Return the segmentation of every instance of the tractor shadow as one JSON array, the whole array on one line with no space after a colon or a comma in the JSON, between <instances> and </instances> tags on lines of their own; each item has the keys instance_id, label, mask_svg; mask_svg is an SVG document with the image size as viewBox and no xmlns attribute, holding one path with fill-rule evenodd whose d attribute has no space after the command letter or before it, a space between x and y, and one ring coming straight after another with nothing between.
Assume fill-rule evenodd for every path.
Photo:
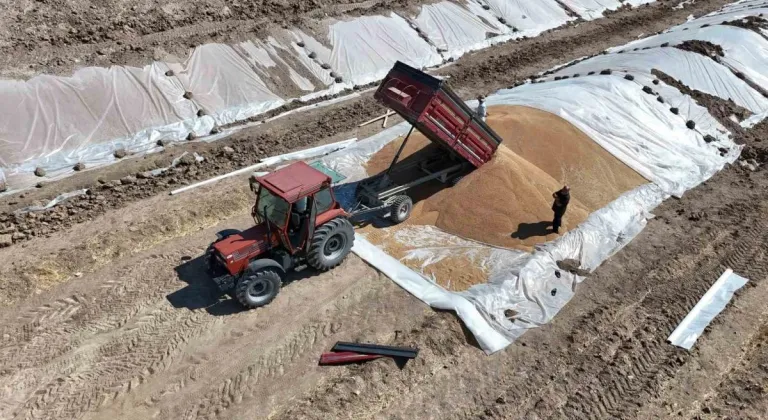
<instances>
[{"instance_id":1,"label":"tractor shadow","mask_svg":"<svg viewBox=\"0 0 768 420\"><path fill-rule=\"evenodd\" d=\"M533 237L546 236L555 232L551 229L552 223L551 221L541 221L534 223L520 223L518 226L518 230L510 235L513 238L523 240Z\"/></svg>"},{"instance_id":2,"label":"tractor shadow","mask_svg":"<svg viewBox=\"0 0 768 420\"><path fill-rule=\"evenodd\" d=\"M214 316L226 316L247 311L233 296L221 291L208 274L206 268L205 259L203 255L185 262L175 268L178 278L188 285L167 295L166 298L173 307L179 309L185 308L193 311L202 309ZM283 290L293 282L313 277L320 274L309 267L302 270L289 273L283 283Z\"/></svg>"}]
</instances>

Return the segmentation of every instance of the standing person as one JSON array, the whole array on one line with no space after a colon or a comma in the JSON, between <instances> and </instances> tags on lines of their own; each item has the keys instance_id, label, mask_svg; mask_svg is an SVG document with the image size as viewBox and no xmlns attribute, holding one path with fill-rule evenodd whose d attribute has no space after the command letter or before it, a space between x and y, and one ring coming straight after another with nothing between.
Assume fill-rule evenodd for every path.
<instances>
[{"instance_id":1,"label":"standing person","mask_svg":"<svg viewBox=\"0 0 768 420\"><path fill-rule=\"evenodd\" d=\"M560 190L554 193L553 194L554 202L552 208L554 214L554 218L552 224L554 233L559 233L559 229L562 224L562 219L565 213L570 200L570 188L566 185Z\"/></svg>"},{"instance_id":2,"label":"standing person","mask_svg":"<svg viewBox=\"0 0 768 420\"><path fill-rule=\"evenodd\" d=\"M485 102L485 98L482 96L478 96L478 103L479 101L476 111L476 113L480 119L484 122L486 121L487 115L487 110Z\"/></svg>"}]
</instances>

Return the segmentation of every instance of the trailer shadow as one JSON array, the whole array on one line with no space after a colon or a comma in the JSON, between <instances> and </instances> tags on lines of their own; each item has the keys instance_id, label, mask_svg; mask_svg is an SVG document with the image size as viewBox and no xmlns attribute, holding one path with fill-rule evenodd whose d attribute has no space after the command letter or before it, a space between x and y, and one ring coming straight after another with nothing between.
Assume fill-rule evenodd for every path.
<instances>
[{"instance_id":1,"label":"trailer shadow","mask_svg":"<svg viewBox=\"0 0 768 420\"><path fill-rule=\"evenodd\" d=\"M227 293L221 291L207 273L205 259L203 255L185 262L175 268L178 278L188 285L167 295L166 298L173 307L179 309L185 308L189 310L204 310L213 316L225 316L247 311L239 302ZM289 273L283 284L283 288L295 281L310 278L320 274L311 268L307 268L299 271Z\"/></svg>"}]
</instances>

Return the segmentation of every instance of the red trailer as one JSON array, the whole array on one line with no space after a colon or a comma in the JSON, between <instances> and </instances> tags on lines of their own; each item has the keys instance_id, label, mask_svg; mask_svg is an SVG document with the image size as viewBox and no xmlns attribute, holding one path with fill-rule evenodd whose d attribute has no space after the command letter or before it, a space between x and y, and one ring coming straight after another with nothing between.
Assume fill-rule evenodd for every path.
<instances>
[{"instance_id":1,"label":"red trailer","mask_svg":"<svg viewBox=\"0 0 768 420\"><path fill-rule=\"evenodd\" d=\"M382 82L374 96L379 101L400 115L414 127L432 141L459 155L478 168L489 160L502 140L495 132L480 119L476 115L447 85L445 80L439 79L398 61Z\"/></svg>"},{"instance_id":2,"label":"red trailer","mask_svg":"<svg viewBox=\"0 0 768 420\"><path fill-rule=\"evenodd\" d=\"M483 165L490 160L501 142L501 138L483 121L448 87L446 82L398 61L382 82L374 96L379 101L411 123L412 127L386 171L360 183L356 193L357 203L351 210L352 218L364 220L374 216L387 216L397 224L409 218L413 203L405 192L411 188L436 179L444 183L454 184L468 172ZM424 155L422 160L411 159L398 165L398 160L414 128L418 130L439 147L438 152L430 156ZM407 175L397 177L398 172ZM424 176L413 176L420 172ZM414 173L414 166L420 171Z\"/></svg>"}]
</instances>

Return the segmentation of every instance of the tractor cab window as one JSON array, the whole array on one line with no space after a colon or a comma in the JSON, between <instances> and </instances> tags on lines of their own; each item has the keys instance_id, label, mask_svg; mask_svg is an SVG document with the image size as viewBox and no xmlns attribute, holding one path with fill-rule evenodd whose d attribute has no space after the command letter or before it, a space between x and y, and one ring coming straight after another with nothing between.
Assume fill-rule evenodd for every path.
<instances>
[{"instance_id":1,"label":"tractor cab window","mask_svg":"<svg viewBox=\"0 0 768 420\"><path fill-rule=\"evenodd\" d=\"M258 205L257 211L262 220L267 219L273 224L280 228L284 227L288 214L290 208L290 204L280 197L274 195L267 189L262 187L259 192Z\"/></svg>"},{"instance_id":2,"label":"tractor cab window","mask_svg":"<svg viewBox=\"0 0 768 420\"><path fill-rule=\"evenodd\" d=\"M330 209L333 204L333 199L331 193L330 188L326 188L321 190L315 194L316 210L317 214L320 214Z\"/></svg>"}]
</instances>

